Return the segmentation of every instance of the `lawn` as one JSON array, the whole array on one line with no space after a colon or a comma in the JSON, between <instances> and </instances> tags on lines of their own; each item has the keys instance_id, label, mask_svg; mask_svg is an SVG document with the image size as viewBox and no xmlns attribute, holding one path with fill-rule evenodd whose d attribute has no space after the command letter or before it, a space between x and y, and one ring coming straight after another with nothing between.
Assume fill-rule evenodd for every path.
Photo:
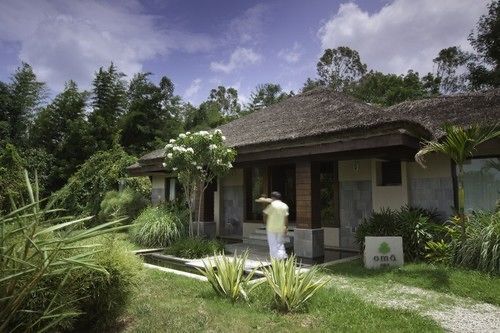
<instances>
[{"instance_id":1,"label":"lawn","mask_svg":"<svg viewBox=\"0 0 500 333\"><path fill-rule=\"evenodd\" d=\"M444 331L433 320L408 311L380 308L373 304L363 301L351 292L334 288L323 289L313 299L307 310L294 314L282 314L273 309L269 290L264 285L257 288L252 295L249 303L240 302L235 304L216 297L208 283L150 269L144 269L142 279L137 293L128 309L124 320L127 324L126 332L198 332L202 331L225 332L248 332L258 330L266 332L347 331L356 331L413 332L417 331L434 332Z\"/></svg>"},{"instance_id":2,"label":"lawn","mask_svg":"<svg viewBox=\"0 0 500 333\"><path fill-rule=\"evenodd\" d=\"M496 305L500 305L500 277L487 275L480 272L437 265L432 265L423 263L417 264L410 263L400 268L376 270L365 269L360 260L356 260L327 267L326 271L330 274L347 277L354 281L368 285L372 287L376 287L382 284L393 282L435 291L442 293L471 298L471 299Z\"/></svg>"}]
</instances>

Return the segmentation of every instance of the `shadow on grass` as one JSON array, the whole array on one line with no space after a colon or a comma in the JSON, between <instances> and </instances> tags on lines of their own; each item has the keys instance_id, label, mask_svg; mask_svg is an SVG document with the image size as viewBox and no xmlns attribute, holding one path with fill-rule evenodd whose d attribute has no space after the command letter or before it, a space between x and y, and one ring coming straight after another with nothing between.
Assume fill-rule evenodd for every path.
<instances>
[{"instance_id":1,"label":"shadow on grass","mask_svg":"<svg viewBox=\"0 0 500 333\"><path fill-rule=\"evenodd\" d=\"M442 267L423 265L413 265L396 268L366 269L363 265L361 260L354 261L330 266L325 269L325 272L329 274L356 278L361 279L370 279L382 282L387 281L391 281L418 286L423 288L441 291L448 291L450 287L450 274L446 269Z\"/></svg>"}]
</instances>

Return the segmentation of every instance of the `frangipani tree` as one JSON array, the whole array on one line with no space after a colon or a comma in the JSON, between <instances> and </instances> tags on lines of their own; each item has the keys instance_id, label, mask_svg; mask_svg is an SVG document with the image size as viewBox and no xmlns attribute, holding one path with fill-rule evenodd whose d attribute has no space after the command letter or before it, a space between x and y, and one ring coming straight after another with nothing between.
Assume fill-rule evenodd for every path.
<instances>
[{"instance_id":1,"label":"frangipani tree","mask_svg":"<svg viewBox=\"0 0 500 333\"><path fill-rule=\"evenodd\" d=\"M236 156L236 150L227 147L224 143L225 138L218 129L211 133L207 131L201 131L193 133L188 132L180 134L177 139L171 139L169 143L165 146L166 154L164 166L169 170L175 172L183 188L186 203L189 209L189 233L193 237L193 230L192 226L196 200L198 200L198 206L197 219L198 223L197 234L199 236L201 211L201 201L203 197L203 193L207 187L214 179L224 176L232 167L232 163Z\"/></svg>"},{"instance_id":2,"label":"frangipani tree","mask_svg":"<svg viewBox=\"0 0 500 333\"><path fill-rule=\"evenodd\" d=\"M415 159L421 166L425 167L424 155L435 152L443 154L449 157L456 165L458 169L457 177L458 193L458 215L461 223L463 236L465 233L465 193L463 180L464 176L463 166L466 160L472 157L479 145L494 138L500 137L500 128L497 123L490 126L482 126L476 125L465 128L460 126L448 125L442 126L446 136L441 140L424 141L421 150L415 155Z\"/></svg>"}]
</instances>

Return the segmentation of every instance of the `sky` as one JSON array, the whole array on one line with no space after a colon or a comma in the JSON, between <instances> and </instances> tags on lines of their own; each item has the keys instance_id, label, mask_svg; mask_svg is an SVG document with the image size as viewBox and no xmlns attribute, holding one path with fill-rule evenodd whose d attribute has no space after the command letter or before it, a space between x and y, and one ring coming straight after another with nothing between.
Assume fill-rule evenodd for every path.
<instances>
[{"instance_id":1,"label":"sky","mask_svg":"<svg viewBox=\"0 0 500 333\"><path fill-rule=\"evenodd\" d=\"M89 89L95 70L112 62L130 78L137 72L151 72L153 81L157 83L164 74L173 80L178 95L196 105L208 97L210 89L222 85L238 89L241 101L246 103L257 85L266 82L279 83L284 90L298 91L308 77L316 77L316 63L325 48L348 46L358 51L369 69L400 74L412 69L424 74L433 70L432 60L442 48L457 45L468 51L472 49L466 39L481 15L486 13L487 0L362 0L356 1L338 0L269 0L265 1L241 0L106 0L71 1L61 0L0 0L0 81L7 81L14 70L23 61L32 65L40 80L45 81L53 94L61 91L66 80L74 79L82 89Z\"/></svg>"}]
</instances>

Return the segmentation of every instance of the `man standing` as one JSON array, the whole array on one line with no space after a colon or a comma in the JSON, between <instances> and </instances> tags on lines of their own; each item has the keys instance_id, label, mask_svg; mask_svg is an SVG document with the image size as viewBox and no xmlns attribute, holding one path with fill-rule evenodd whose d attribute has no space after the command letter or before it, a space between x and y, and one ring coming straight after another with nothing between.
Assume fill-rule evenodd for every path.
<instances>
[{"instance_id":1,"label":"man standing","mask_svg":"<svg viewBox=\"0 0 500 333\"><path fill-rule=\"evenodd\" d=\"M266 224L267 236L271 258L278 259L286 259L287 257L284 244L286 235L287 235L288 223L289 208L285 203L281 201L281 194L278 192L272 192L271 195L272 202L263 210L264 217L264 221Z\"/></svg>"}]
</instances>

